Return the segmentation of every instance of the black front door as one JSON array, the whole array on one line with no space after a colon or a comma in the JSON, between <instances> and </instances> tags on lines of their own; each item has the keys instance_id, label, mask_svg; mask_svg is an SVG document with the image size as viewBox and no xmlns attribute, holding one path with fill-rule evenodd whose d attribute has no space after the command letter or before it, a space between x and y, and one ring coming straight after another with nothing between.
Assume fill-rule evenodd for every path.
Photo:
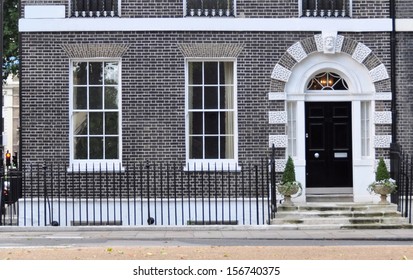
<instances>
[{"instance_id":1,"label":"black front door","mask_svg":"<svg viewBox=\"0 0 413 280\"><path fill-rule=\"evenodd\" d=\"M352 143L351 106L351 102L306 102L306 186L309 188L321 188L352 187Z\"/></svg>"}]
</instances>

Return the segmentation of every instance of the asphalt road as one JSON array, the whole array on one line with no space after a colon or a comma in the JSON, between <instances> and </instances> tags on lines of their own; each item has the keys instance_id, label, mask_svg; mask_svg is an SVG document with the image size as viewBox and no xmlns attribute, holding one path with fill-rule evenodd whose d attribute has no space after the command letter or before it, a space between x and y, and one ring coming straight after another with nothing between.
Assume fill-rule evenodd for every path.
<instances>
[{"instance_id":1,"label":"asphalt road","mask_svg":"<svg viewBox=\"0 0 413 280\"><path fill-rule=\"evenodd\" d=\"M155 246L390 246L412 246L413 242L408 240L315 240L289 239L283 240L275 239L208 239L202 238L198 239L190 238L164 239L151 239L103 237L101 236L90 237L68 236L61 235L59 236L34 236L10 237L0 236L0 248L23 248L28 247L32 248L61 247L112 247L116 246L129 247L144 246L142 247Z\"/></svg>"}]
</instances>

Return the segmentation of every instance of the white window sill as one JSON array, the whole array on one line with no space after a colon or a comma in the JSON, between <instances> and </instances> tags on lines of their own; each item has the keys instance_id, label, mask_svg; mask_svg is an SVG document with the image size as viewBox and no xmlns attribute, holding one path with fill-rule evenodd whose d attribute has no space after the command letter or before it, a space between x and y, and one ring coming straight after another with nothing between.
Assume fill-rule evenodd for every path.
<instances>
[{"instance_id":1,"label":"white window sill","mask_svg":"<svg viewBox=\"0 0 413 280\"><path fill-rule=\"evenodd\" d=\"M125 171L124 167L122 165L121 161L115 160L117 161L93 161L89 160L87 161L73 161L71 162L69 168L68 166L67 172L73 172L71 173L82 172L94 173L105 172L121 172Z\"/></svg>"}]
</instances>

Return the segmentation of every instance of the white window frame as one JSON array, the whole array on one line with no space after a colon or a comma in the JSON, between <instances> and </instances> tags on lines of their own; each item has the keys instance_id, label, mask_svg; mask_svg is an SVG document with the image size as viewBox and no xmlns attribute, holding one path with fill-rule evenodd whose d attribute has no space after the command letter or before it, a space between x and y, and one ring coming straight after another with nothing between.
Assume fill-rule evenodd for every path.
<instances>
[{"instance_id":1,"label":"white window frame","mask_svg":"<svg viewBox=\"0 0 413 280\"><path fill-rule=\"evenodd\" d=\"M240 170L238 163L238 117L237 94L237 62L235 58L186 58L185 61L185 135L186 157L186 165L185 169L189 171L199 170L208 171L222 170L229 171L235 171ZM234 106L233 110L234 122L233 124L234 128L234 159L190 159L189 156L190 151L189 138L189 104L188 100L189 92L189 87L188 83L189 77L189 62L233 62L233 98Z\"/></svg>"},{"instance_id":2,"label":"white window frame","mask_svg":"<svg viewBox=\"0 0 413 280\"><path fill-rule=\"evenodd\" d=\"M101 170L116 171L122 170L122 82L121 78L122 66L122 62L120 58L108 58L98 59L92 58L94 59L70 59L69 72L69 142L70 164L68 171L74 171L72 172L80 171L97 172ZM73 98L73 62L118 62L118 129L118 159L74 159L74 140L73 125L74 119Z\"/></svg>"},{"instance_id":3,"label":"white window frame","mask_svg":"<svg viewBox=\"0 0 413 280\"><path fill-rule=\"evenodd\" d=\"M287 103L286 101L287 111L287 133L288 137L287 154L292 157L295 158L297 155L297 102L292 101L288 101Z\"/></svg>"},{"instance_id":4,"label":"white window frame","mask_svg":"<svg viewBox=\"0 0 413 280\"><path fill-rule=\"evenodd\" d=\"M361 157L364 158L369 158L371 155L371 151L372 145L371 141L372 129L372 115L371 113L372 109L372 105L370 101L361 101L360 104L360 127L361 149Z\"/></svg>"}]
</instances>

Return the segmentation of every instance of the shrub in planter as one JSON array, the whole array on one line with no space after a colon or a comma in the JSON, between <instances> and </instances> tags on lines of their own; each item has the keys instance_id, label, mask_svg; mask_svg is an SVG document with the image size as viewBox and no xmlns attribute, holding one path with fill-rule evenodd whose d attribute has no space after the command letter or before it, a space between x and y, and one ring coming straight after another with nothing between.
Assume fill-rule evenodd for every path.
<instances>
[{"instance_id":1,"label":"shrub in planter","mask_svg":"<svg viewBox=\"0 0 413 280\"><path fill-rule=\"evenodd\" d=\"M380 195L381 199L380 204L388 204L387 200L387 196L395 191L396 191L397 187L395 180L393 180L390 176L386 165L383 158L380 158L377 168L375 177L375 181L368 186L368 191L371 193L375 193Z\"/></svg>"},{"instance_id":2,"label":"shrub in planter","mask_svg":"<svg viewBox=\"0 0 413 280\"><path fill-rule=\"evenodd\" d=\"M296 181L295 170L293 159L289 156L286 164L284 172L282 176L281 182L277 184L277 189L280 194L284 196L284 203L282 204L288 205L292 205L291 196L294 195L300 196L302 192L302 188L301 183Z\"/></svg>"}]
</instances>

